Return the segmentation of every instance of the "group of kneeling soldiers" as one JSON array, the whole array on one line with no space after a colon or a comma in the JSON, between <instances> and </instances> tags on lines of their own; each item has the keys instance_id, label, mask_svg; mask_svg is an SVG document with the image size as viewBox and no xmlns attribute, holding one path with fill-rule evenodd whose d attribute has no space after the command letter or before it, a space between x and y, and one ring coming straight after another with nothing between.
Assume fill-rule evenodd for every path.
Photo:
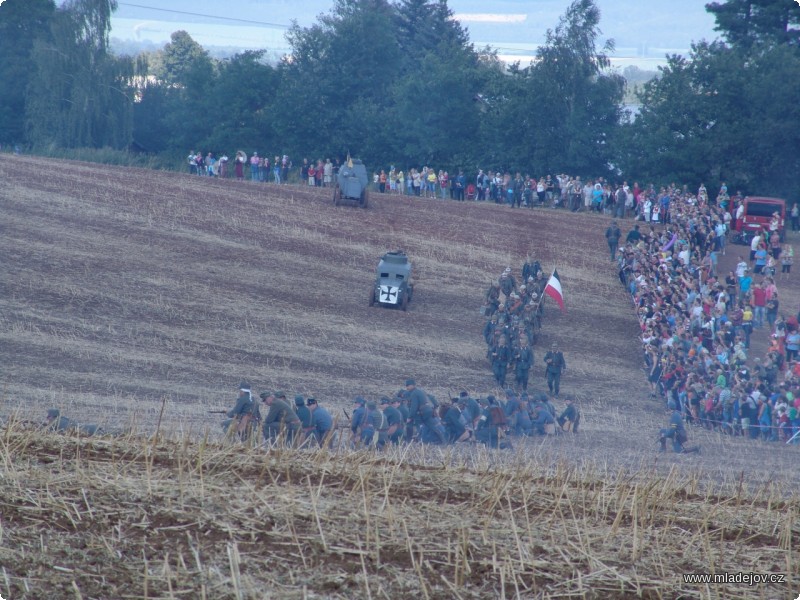
<instances>
[{"instance_id":1,"label":"group of kneeling soldiers","mask_svg":"<svg viewBox=\"0 0 800 600\"><path fill-rule=\"evenodd\" d=\"M444 444L470 441L483 443L492 448L512 447L506 436L550 435L556 433L556 423L561 430L577 433L581 415L570 398L566 400L567 406L558 417L555 408L545 394L535 394L531 399L525 391L518 395L514 390L507 389L505 402L490 395L483 399L474 399L464 390L447 405L441 404L434 397L418 387L413 379L407 379L404 388L392 397L384 397L378 402L356 397L352 415L348 415L351 446L359 447L382 447L388 443L396 444L415 440L423 443ZM312 440L322 446L329 443L335 425L330 413L313 398L295 397L294 408L286 399L286 393L266 391L259 394L269 411L262 420L258 405L252 398L249 384L241 382L238 402L227 414L228 419L222 424L225 430L246 440L261 425L264 439L275 440L281 437L288 443L298 446Z\"/></svg>"}]
</instances>

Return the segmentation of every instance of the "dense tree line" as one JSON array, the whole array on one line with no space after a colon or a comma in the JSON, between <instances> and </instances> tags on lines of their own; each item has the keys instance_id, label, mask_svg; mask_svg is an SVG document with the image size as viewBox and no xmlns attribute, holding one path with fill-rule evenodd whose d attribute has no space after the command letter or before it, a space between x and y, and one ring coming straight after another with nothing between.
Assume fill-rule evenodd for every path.
<instances>
[{"instance_id":1,"label":"dense tree line","mask_svg":"<svg viewBox=\"0 0 800 600\"><path fill-rule=\"evenodd\" d=\"M800 4L779 0L729 0L724 3L713 2L706 7L715 17L723 40L695 42L689 57L669 56L658 77L646 84L640 94L642 105L637 119L619 128L618 156L620 168L641 178L684 182L727 183L729 189L786 196L796 200L800 192L797 174L800 170L800 13Z\"/></svg>"},{"instance_id":2,"label":"dense tree line","mask_svg":"<svg viewBox=\"0 0 800 600\"><path fill-rule=\"evenodd\" d=\"M593 0L574 0L548 35L533 64L504 67L489 49L476 49L444 0L335 0L331 11L309 27L292 26L287 36L293 52L274 66L259 52L245 52L226 60L215 60L184 31L175 32L163 49L136 57L114 56L109 49L110 18L117 0L69 0L58 8L52 0L7 0L0 5L0 80L16 84L0 86L0 144L18 143L34 149L103 147L183 154L190 148L229 153L236 149L314 157L361 155L374 168L425 164L471 171L480 165L540 174L561 172L714 185L722 181L743 191L798 196L800 185L796 177L800 153L800 5L784 0L730 0L708 4L722 39L696 42L689 56L670 56L658 76L636 92L642 105L635 119L623 109L626 80L608 66L612 44L599 48L600 12Z\"/></svg>"}]
</instances>

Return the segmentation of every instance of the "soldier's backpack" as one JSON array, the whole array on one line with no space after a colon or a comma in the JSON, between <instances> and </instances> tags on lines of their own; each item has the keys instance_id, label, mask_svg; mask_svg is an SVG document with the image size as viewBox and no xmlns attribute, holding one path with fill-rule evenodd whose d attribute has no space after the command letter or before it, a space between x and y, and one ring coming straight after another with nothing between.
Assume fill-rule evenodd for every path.
<instances>
[{"instance_id":1,"label":"soldier's backpack","mask_svg":"<svg viewBox=\"0 0 800 600\"><path fill-rule=\"evenodd\" d=\"M494 427L503 427L507 425L508 421L504 411L502 407L498 406L489 406L489 412L491 425Z\"/></svg>"}]
</instances>

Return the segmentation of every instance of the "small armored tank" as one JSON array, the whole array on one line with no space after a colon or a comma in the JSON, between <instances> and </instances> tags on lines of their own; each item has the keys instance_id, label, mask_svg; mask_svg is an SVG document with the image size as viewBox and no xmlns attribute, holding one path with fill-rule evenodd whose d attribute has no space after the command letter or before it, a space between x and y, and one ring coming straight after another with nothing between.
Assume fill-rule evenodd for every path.
<instances>
[{"instance_id":1,"label":"small armored tank","mask_svg":"<svg viewBox=\"0 0 800 600\"><path fill-rule=\"evenodd\" d=\"M383 306L399 307L405 311L413 296L412 265L404 251L388 252L381 257L377 267L375 280L370 295L369 305L373 306L377 303Z\"/></svg>"},{"instance_id":2,"label":"small armored tank","mask_svg":"<svg viewBox=\"0 0 800 600\"><path fill-rule=\"evenodd\" d=\"M368 177L366 168L361 160L348 158L347 162L339 169L335 182L333 196L333 202L337 207L344 200L357 202L362 208L366 208L368 204Z\"/></svg>"}]
</instances>

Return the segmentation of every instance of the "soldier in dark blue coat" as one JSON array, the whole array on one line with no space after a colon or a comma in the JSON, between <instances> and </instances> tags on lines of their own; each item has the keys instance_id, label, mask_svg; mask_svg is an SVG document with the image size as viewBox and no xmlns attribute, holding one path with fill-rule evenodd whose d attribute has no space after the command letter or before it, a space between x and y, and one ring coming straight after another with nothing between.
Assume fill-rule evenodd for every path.
<instances>
[{"instance_id":1,"label":"soldier in dark blue coat","mask_svg":"<svg viewBox=\"0 0 800 600\"><path fill-rule=\"evenodd\" d=\"M675 453L700 453L700 446L695 446L687 448L683 445L688 441L688 437L680 411L674 410L670 418L669 427L660 430L660 452L666 452L666 439L672 439L673 449Z\"/></svg>"},{"instance_id":2,"label":"soldier in dark blue coat","mask_svg":"<svg viewBox=\"0 0 800 600\"><path fill-rule=\"evenodd\" d=\"M553 343L550 351L545 354L544 359L546 366L546 374L549 391L557 397L559 396L560 386L560 379L562 374L566 369L566 365L563 353L559 351L557 343Z\"/></svg>"},{"instance_id":3,"label":"soldier in dark blue coat","mask_svg":"<svg viewBox=\"0 0 800 600\"><path fill-rule=\"evenodd\" d=\"M559 426L565 431L570 431L574 433L578 433L578 411L571 398L567 398L566 401L567 406L557 419Z\"/></svg>"},{"instance_id":4,"label":"soldier in dark blue coat","mask_svg":"<svg viewBox=\"0 0 800 600\"><path fill-rule=\"evenodd\" d=\"M394 444L398 444L403 437L405 421L402 414L399 409L400 399L398 398L391 399L387 397L382 397L380 403L385 419L386 436L388 441Z\"/></svg>"},{"instance_id":5,"label":"soldier in dark blue coat","mask_svg":"<svg viewBox=\"0 0 800 600\"><path fill-rule=\"evenodd\" d=\"M360 432L366 408L365 409L366 401L360 396L355 398L354 403L354 409L352 414L350 427L351 431L351 444L355 444L360 438Z\"/></svg>"},{"instance_id":6,"label":"soldier in dark blue coat","mask_svg":"<svg viewBox=\"0 0 800 600\"><path fill-rule=\"evenodd\" d=\"M541 404L537 404L534 408L532 423L533 430L540 435L545 435L555 433L555 420L553 416L545 406Z\"/></svg>"},{"instance_id":7,"label":"soldier in dark blue coat","mask_svg":"<svg viewBox=\"0 0 800 600\"><path fill-rule=\"evenodd\" d=\"M450 442L454 443L468 440L470 436L470 431L468 431L465 425L465 419L462 413L462 404L458 398L451 398L451 405L447 410L444 417L444 423Z\"/></svg>"},{"instance_id":8,"label":"soldier in dark blue coat","mask_svg":"<svg viewBox=\"0 0 800 600\"><path fill-rule=\"evenodd\" d=\"M309 396L307 403L308 408L311 413L311 434L315 436L318 442L321 446L326 441L326 437L333 428L333 419L329 412L323 407L318 404L315 398Z\"/></svg>"},{"instance_id":9,"label":"soldier in dark blue coat","mask_svg":"<svg viewBox=\"0 0 800 600\"><path fill-rule=\"evenodd\" d=\"M483 330L483 336L487 345L492 344L494 337L494 332L497 327L498 316L495 312L491 317L486 323Z\"/></svg>"},{"instance_id":10,"label":"soldier in dark blue coat","mask_svg":"<svg viewBox=\"0 0 800 600\"><path fill-rule=\"evenodd\" d=\"M507 369L511 356L510 350L506 343L506 336L501 336L496 347L491 352L492 369L495 379L500 387L505 387Z\"/></svg>"},{"instance_id":11,"label":"soldier in dark blue coat","mask_svg":"<svg viewBox=\"0 0 800 600\"><path fill-rule=\"evenodd\" d=\"M490 395L487 398L481 412L475 432L475 436L476 440L483 443L492 448L497 448L499 444L498 426L492 416L492 410L499 408L494 396Z\"/></svg>"},{"instance_id":12,"label":"soldier in dark blue coat","mask_svg":"<svg viewBox=\"0 0 800 600\"><path fill-rule=\"evenodd\" d=\"M305 399L302 395L296 395L294 400L295 408L295 412L300 421L301 434L300 435L299 444L305 442L307 436L311 434L311 426L312 414L308 407L306 406Z\"/></svg>"},{"instance_id":13,"label":"soldier in dark blue coat","mask_svg":"<svg viewBox=\"0 0 800 600\"><path fill-rule=\"evenodd\" d=\"M533 426L532 424L529 407L529 400L527 392L522 392L520 396L520 408L517 414L515 432L518 435L531 435Z\"/></svg>"},{"instance_id":14,"label":"soldier in dark blue coat","mask_svg":"<svg viewBox=\"0 0 800 600\"><path fill-rule=\"evenodd\" d=\"M465 391L460 391L459 398L463 406L462 410L462 414L464 414L467 424L467 428L474 431L481 413L481 408L478 402L474 399Z\"/></svg>"},{"instance_id":15,"label":"soldier in dark blue coat","mask_svg":"<svg viewBox=\"0 0 800 600\"><path fill-rule=\"evenodd\" d=\"M515 380L517 385L523 390L527 390L530 370L534 360L533 350L529 345L527 336L523 335L520 338L520 346L515 355Z\"/></svg>"}]
</instances>

